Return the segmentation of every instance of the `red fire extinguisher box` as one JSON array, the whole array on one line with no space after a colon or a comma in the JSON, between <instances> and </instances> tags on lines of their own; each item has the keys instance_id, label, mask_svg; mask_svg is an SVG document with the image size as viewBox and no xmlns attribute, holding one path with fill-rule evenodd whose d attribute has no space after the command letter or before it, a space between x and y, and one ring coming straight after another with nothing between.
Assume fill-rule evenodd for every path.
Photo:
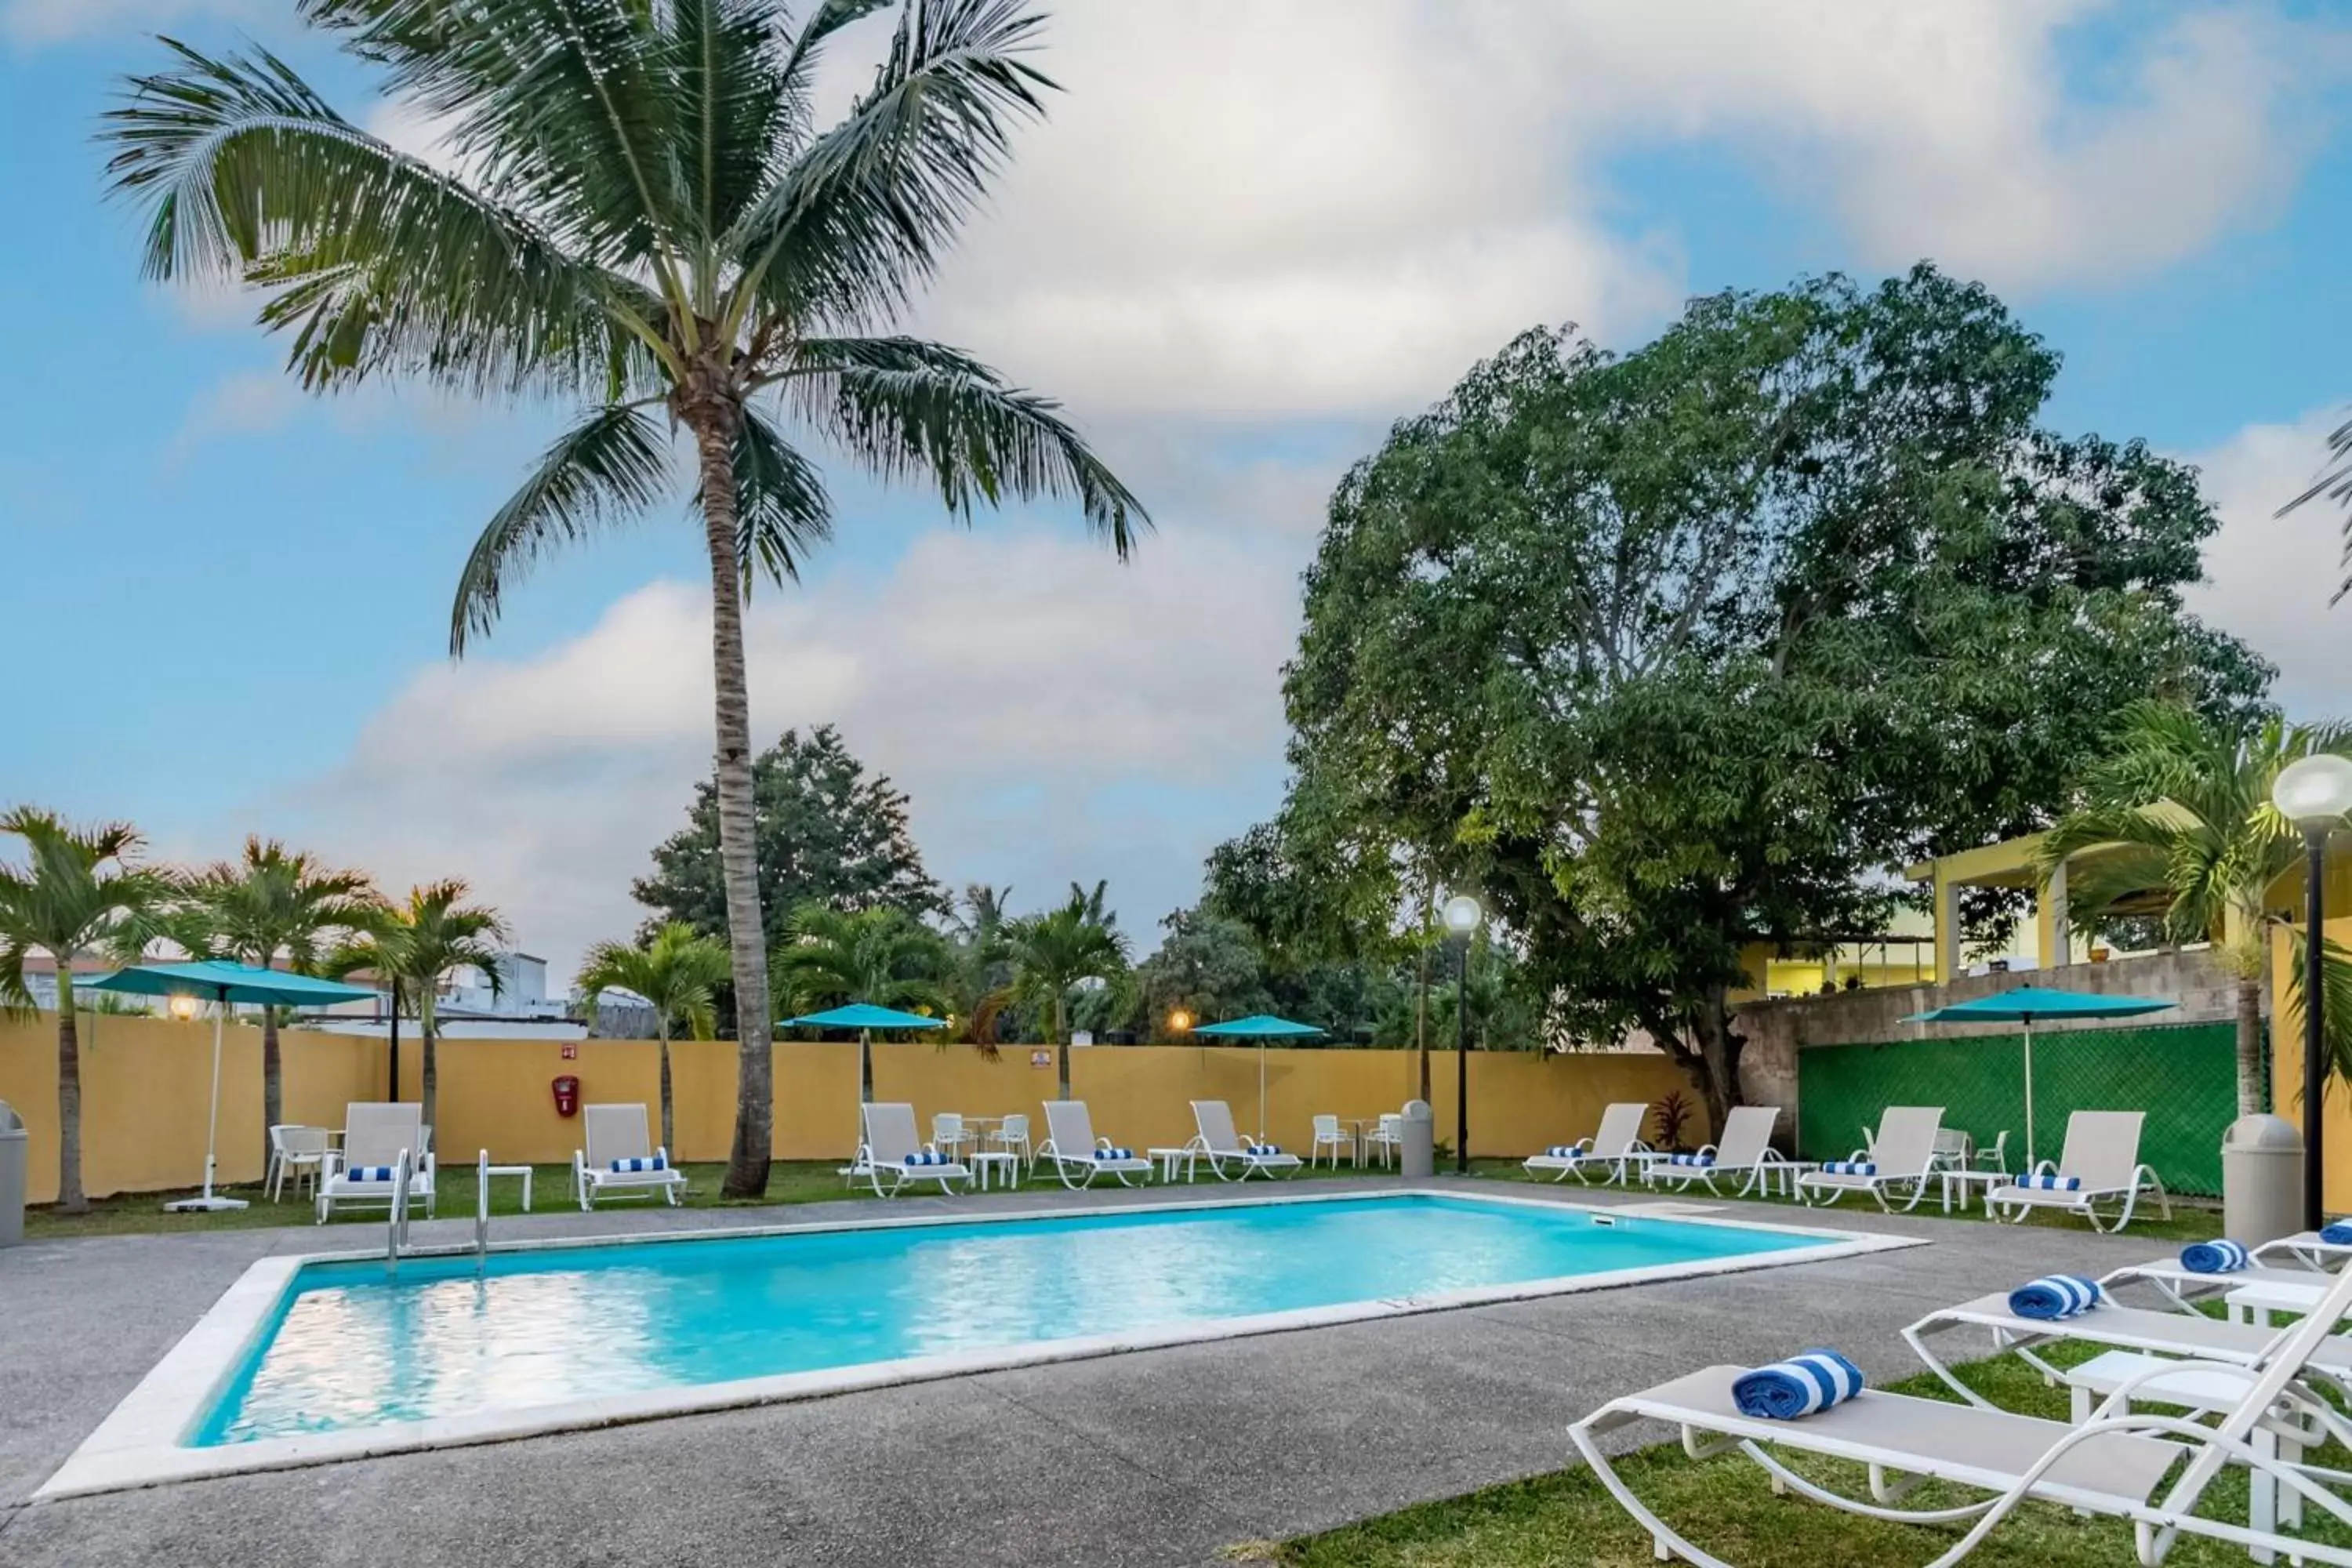
<instances>
[{"instance_id":1,"label":"red fire extinguisher box","mask_svg":"<svg viewBox=\"0 0 2352 1568\"><path fill-rule=\"evenodd\" d=\"M551 1089L555 1103L560 1115L565 1118L572 1118L577 1114L580 1104L580 1079L573 1075L562 1075L552 1079Z\"/></svg>"}]
</instances>

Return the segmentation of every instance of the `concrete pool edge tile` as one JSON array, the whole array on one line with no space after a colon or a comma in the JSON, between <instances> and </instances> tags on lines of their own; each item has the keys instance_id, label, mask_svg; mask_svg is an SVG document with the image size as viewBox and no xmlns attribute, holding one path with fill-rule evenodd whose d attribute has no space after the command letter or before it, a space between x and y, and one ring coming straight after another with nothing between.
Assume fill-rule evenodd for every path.
<instances>
[{"instance_id":1,"label":"concrete pool edge tile","mask_svg":"<svg viewBox=\"0 0 2352 1568\"><path fill-rule=\"evenodd\" d=\"M1631 1217L1819 1238L1817 1245L1252 1315L607 1396L204 1447L183 1446L305 1264L382 1260L383 1254L341 1251L268 1256L254 1262L30 1498L36 1503L231 1475L303 1468L366 1458L499 1442L1142 1352L1396 1317L1825 1261L1927 1245L1927 1239L1748 1220L1626 1215L1621 1209L1538 1196L1408 1186L1365 1192L1192 1195L1171 1202L1051 1208L1010 1214L937 1213L756 1227L723 1227L519 1241L493 1247L503 1254L638 1244L904 1228L1417 1196L1580 1213L1611 1227ZM416 1257L465 1256L470 1247L434 1247Z\"/></svg>"}]
</instances>

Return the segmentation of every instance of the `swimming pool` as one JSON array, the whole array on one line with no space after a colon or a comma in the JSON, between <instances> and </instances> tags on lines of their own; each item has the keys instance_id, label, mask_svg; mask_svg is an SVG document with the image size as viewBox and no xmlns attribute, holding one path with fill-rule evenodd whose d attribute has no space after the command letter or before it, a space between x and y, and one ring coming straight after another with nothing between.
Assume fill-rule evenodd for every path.
<instances>
[{"instance_id":1,"label":"swimming pool","mask_svg":"<svg viewBox=\"0 0 2352 1568\"><path fill-rule=\"evenodd\" d=\"M102 1472L135 1447L169 1478L549 1430L1210 1338L1841 1255L1885 1241L1825 1231L1619 1214L1529 1199L1390 1193L1147 1205L996 1218L950 1217L495 1249L480 1266L471 1254L404 1259L394 1274L381 1259L264 1259L150 1378L89 1444ZM106 1489L74 1472L79 1455L44 1490Z\"/></svg>"}]
</instances>

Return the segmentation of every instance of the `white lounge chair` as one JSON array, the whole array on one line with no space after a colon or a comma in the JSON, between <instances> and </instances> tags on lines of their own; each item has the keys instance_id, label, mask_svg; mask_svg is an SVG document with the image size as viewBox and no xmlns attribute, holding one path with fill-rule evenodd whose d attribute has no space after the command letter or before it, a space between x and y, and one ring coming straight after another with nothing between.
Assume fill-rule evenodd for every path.
<instances>
[{"instance_id":1,"label":"white lounge chair","mask_svg":"<svg viewBox=\"0 0 2352 1568\"><path fill-rule=\"evenodd\" d=\"M1271 1178L1276 1172L1297 1172L1303 1163L1299 1157L1250 1136L1236 1133L1228 1104L1221 1100L1191 1101L1196 1122L1196 1135L1186 1147L1191 1152L1208 1161L1213 1173L1223 1180L1245 1180L1254 1173ZM1237 1177L1227 1173L1230 1166L1240 1171Z\"/></svg>"},{"instance_id":2,"label":"white lounge chair","mask_svg":"<svg viewBox=\"0 0 2352 1568\"><path fill-rule=\"evenodd\" d=\"M2352 1433L2340 1415L2307 1393L2303 1375L2352 1302L2352 1276L2339 1281L2320 1309L2276 1339L2272 1352L2254 1364L2167 1362L2123 1383L2086 1421L2074 1425L1873 1390L1796 1420L1760 1419L1739 1413L1731 1389L1746 1369L1717 1365L1607 1405L1569 1428L1571 1441L1612 1495L1651 1535L1658 1557L1678 1556L1703 1568L1732 1568L1682 1536L1636 1498L1600 1444L1601 1436L1637 1421L1679 1427L1684 1447L1696 1458L1738 1448L1771 1475L1775 1487L1844 1510L1894 1522L1974 1523L1930 1568L1948 1568L1971 1553L2021 1502L2031 1499L2132 1522L2139 1562L2154 1568L2181 1535L2205 1536L2263 1553L2288 1554L2306 1562L2352 1566L2352 1549L2197 1514L2210 1484L2228 1466L2245 1466L2262 1482L2352 1526L2352 1508L2325 1483L2327 1473L2282 1459L2262 1437L2284 1411L2334 1433ZM2133 1412L2130 1402L2142 1384L2189 1368L2240 1380L2244 1394L2212 1426L2177 1415ZM1769 1450L1775 1447L1867 1466L1870 1498L1850 1498L1788 1467ZM1987 1496L1965 1503L1911 1510L1896 1506L1920 1480L1938 1480ZM2117 1309L2101 1307L2081 1316L2092 1320Z\"/></svg>"},{"instance_id":3,"label":"white lounge chair","mask_svg":"<svg viewBox=\"0 0 2352 1568\"><path fill-rule=\"evenodd\" d=\"M1893 1212L1887 1199L1889 1188L1909 1185L1909 1197L1902 1205L1906 1212L1916 1207L1927 1192L1937 1168L1937 1141L1943 1107L1889 1107L1883 1113L1879 1130L1867 1151L1857 1151L1844 1164L1875 1167L1860 1172L1827 1166L1798 1176L1798 1194L1809 1205L1833 1204L1849 1192L1868 1193L1885 1211Z\"/></svg>"},{"instance_id":4,"label":"white lounge chair","mask_svg":"<svg viewBox=\"0 0 2352 1568\"><path fill-rule=\"evenodd\" d=\"M1605 1180L1625 1183L1633 1166L1648 1163L1655 1157L1640 1137L1650 1107L1644 1102L1615 1102L1607 1106L1595 1134L1574 1144L1547 1150L1523 1161L1523 1168L1530 1173L1555 1173L1554 1181L1561 1181L1573 1173L1581 1182L1590 1182L1589 1170L1605 1170Z\"/></svg>"},{"instance_id":5,"label":"white lounge chair","mask_svg":"<svg viewBox=\"0 0 2352 1568\"><path fill-rule=\"evenodd\" d=\"M1038 1163L1049 1162L1066 1186L1075 1189L1088 1186L1097 1176L1111 1175L1124 1185L1135 1185L1150 1177L1152 1161L1129 1150L1125 1152L1093 1132L1087 1104L1079 1100L1055 1100L1045 1102L1048 1138L1035 1150Z\"/></svg>"},{"instance_id":6,"label":"white lounge chair","mask_svg":"<svg viewBox=\"0 0 2352 1568\"><path fill-rule=\"evenodd\" d=\"M894 1196L909 1182L937 1181L942 1196L953 1195L950 1183L971 1180L968 1168L919 1140L912 1104L902 1102L880 1102L862 1106L863 1138L853 1163L843 1172L853 1183L860 1178L870 1182L878 1196Z\"/></svg>"},{"instance_id":7,"label":"white lounge chair","mask_svg":"<svg viewBox=\"0 0 2352 1568\"><path fill-rule=\"evenodd\" d=\"M2189 1269L2176 1255L2117 1268L2101 1277L2098 1282L2108 1289L2137 1283L2150 1285L2179 1310L2201 1312L2201 1304L2242 1287L2256 1285L2284 1292L2305 1291L2315 1303L2333 1282L2331 1275L2300 1264L2282 1268L2255 1263L2231 1272L2210 1273Z\"/></svg>"},{"instance_id":8,"label":"white lounge chair","mask_svg":"<svg viewBox=\"0 0 2352 1568\"><path fill-rule=\"evenodd\" d=\"M324 1224L337 1207L380 1207L389 1213L394 1205L398 1172L404 1159L411 1166L407 1189L409 1214L421 1199L428 1217L435 1212L434 1162L419 1104L404 1102L352 1102L347 1106L343 1147L328 1152L317 1192L317 1223Z\"/></svg>"},{"instance_id":9,"label":"white lounge chair","mask_svg":"<svg viewBox=\"0 0 2352 1568\"><path fill-rule=\"evenodd\" d=\"M2059 1162L2042 1161L2020 1184L1990 1189L1986 1199L1989 1213L2020 1223L2035 1208L2055 1208L2083 1215L2098 1231L2119 1231L2128 1225L2140 1193L2153 1189L2165 1218L2169 1219L2168 1197L2152 1168L2138 1160L2144 1112L2077 1110L2070 1115L2065 1141ZM2104 1221L2096 1206L2101 1202L2119 1204L2120 1209L2111 1226Z\"/></svg>"},{"instance_id":10,"label":"white lounge chair","mask_svg":"<svg viewBox=\"0 0 2352 1568\"><path fill-rule=\"evenodd\" d=\"M685 1173L671 1163L667 1148L651 1144L647 1108L642 1103L586 1104L582 1110L584 1149L575 1150L573 1157L574 1190L583 1211L589 1210L604 1196L662 1196L670 1206L677 1206L688 1182Z\"/></svg>"},{"instance_id":11,"label":"white lounge chair","mask_svg":"<svg viewBox=\"0 0 2352 1568\"><path fill-rule=\"evenodd\" d=\"M1771 1146L1770 1139L1781 1108L1763 1106L1740 1106L1729 1110L1720 1142L1705 1145L1692 1157L1665 1155L1644 1163L1642 1180L1648 1185L1666 1184L1686 1192L1696 1183L1720 1195L1715 1181L1717 1176L1744 1178L1735 1195L1747 1195L1769 1180L1769 1173L1776 1169L1795 1170L1794 1165Z\"/></svg>"}]
</instances>

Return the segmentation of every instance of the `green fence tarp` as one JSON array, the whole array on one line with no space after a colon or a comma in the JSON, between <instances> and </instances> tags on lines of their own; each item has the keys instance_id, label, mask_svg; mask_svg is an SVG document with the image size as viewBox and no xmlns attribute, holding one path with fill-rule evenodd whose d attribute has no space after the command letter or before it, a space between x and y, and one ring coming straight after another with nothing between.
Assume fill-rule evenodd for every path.
<instances>
[{"instance_id":1,"label":"green fence tarp","mask_svg":"<svg viewBox=\"0 0 2352 1568\"><path fill-rule=\"evenodd\" d=\"M2171 1192L2217 1195L2221 1189L2220 1142L2237 1112L2234 1025L2225 1022L2189 1025L2036 1030L2034 1038L2037 1154L2054 1161L2062 1152L2068 1114L2076 1110L2141 1110L2147 1114L2140 1153ZM1802 1048L1799 1052L1799 1142L1802 1159L1842 1159L1858 1148L1886 1106L1943 1106L1945 1127L1965 1129L1985 1151L2005 1129L2011 1168L2024 1168L2021 1035L2011 1033Z\"/></svg>"}]
</instances>

